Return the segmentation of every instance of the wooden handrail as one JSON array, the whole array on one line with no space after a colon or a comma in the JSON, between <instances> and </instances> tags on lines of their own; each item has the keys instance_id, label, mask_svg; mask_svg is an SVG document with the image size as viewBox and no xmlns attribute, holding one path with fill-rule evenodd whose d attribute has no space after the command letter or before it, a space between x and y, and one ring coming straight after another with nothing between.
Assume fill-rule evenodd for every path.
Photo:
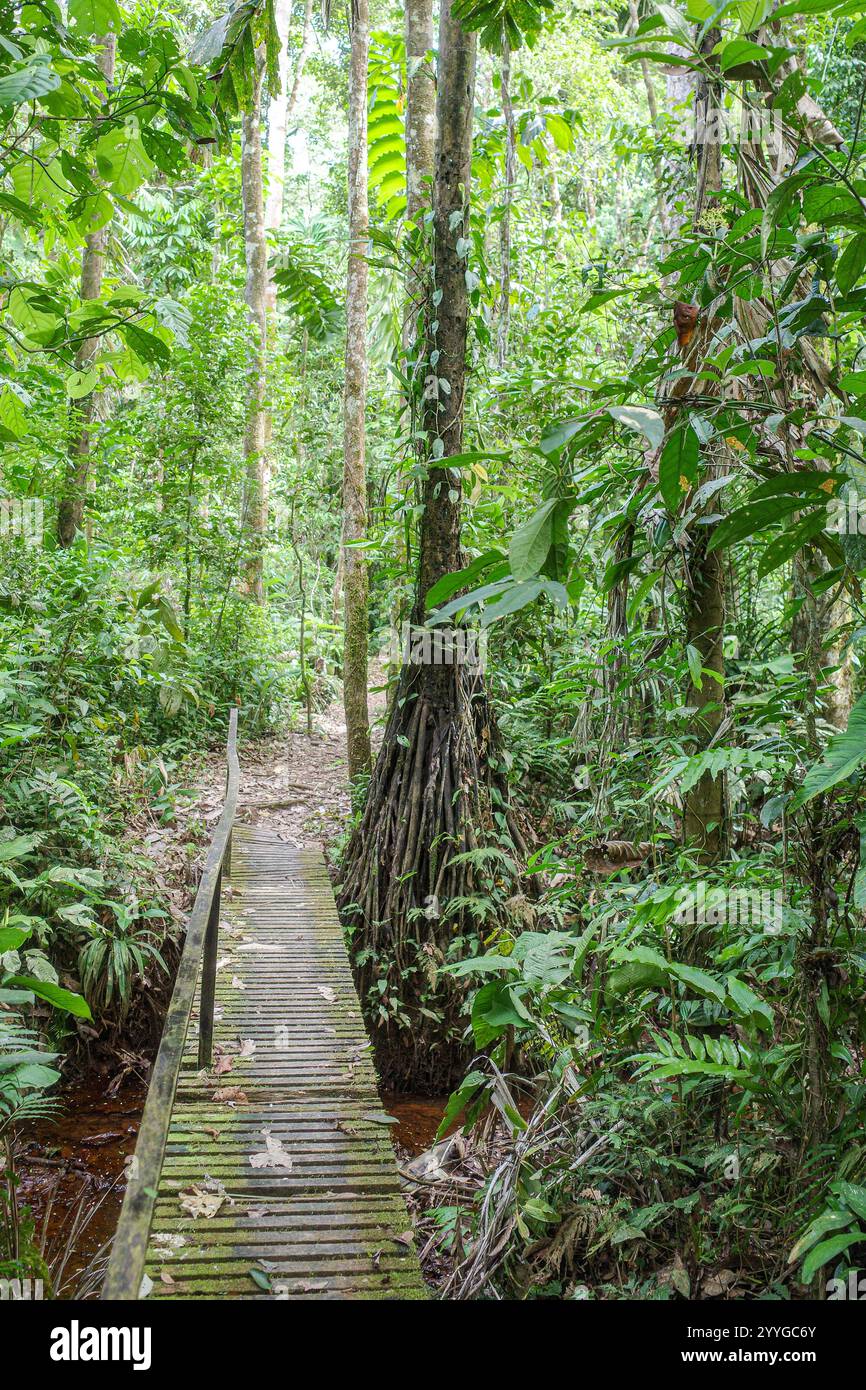
<instances>
[{"instance_id":1,"label":"wooden handrail","mask_svg":"<svg viewBox=\"0 0 866 1390\"><path fill-rule=\"evenodd\" d=\"M208 1066L211 1059L215 980L220 912L220 892L224 863L230 877L231 835L237 804L240 774L237 752L237 708L230 711L227 753L227 781L224 807L209 849L196 896L188 921L185 942L148 1091L134 1156L130 1164L127 1188L102 1292L103 1300L133 1300L139 1298L156 1195L199 971L202 968L200 1007L199 1067Z\"/></svg>"}]
</instances>

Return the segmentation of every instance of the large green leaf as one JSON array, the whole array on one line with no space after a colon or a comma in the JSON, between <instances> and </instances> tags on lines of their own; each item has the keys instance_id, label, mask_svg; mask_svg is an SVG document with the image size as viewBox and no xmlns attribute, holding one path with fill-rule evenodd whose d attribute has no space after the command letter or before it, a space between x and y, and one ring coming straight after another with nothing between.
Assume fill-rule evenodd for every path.
<instances>
[{"instance_id":1,"label":"large green leaf","mask_svg":"<svg viewBox=\"0 0 866 1390\"><path fill-rule=\"evenodd\" d=\"M28 65L0 76L0 108L14 106L47 94L60 86L60 78L52 69L49 58L45 55L37 55Z\"/></svg>"},{"instance_id":2,"label":"large green leaf","mask_svg":"<svg viewBox=\"0 0 866 1390\"><path fill-rule=\"evenodd\" d=\"M699 458L699 445L697 435L689 423L679 423L665 441L659 464L659 487L666 505L671 512L676 512L684 496L696 482Z\"/></svg>"},{"instance_id":3,"label":"large green leaf","mask_svg":"<svg viewBox=\"0 0 866 1390\"><path fill-rule=\"evenodd\" d=\"M119 32L122 26L122 14L115 0L69 0L68 7L69 19L74 26L89 35L106 35L112 32Z\"/></svg>"},{"instance_id":4,"label":"large green leaf","mask_svg":"<svg viewBox=\"0 0 866 1390\"><path fill-rule=\"evenodd\" d=\"M91 1019L92 1015L89 1006L83 997L50 982L37 980L31 976L15 975L4 979L4 985L23 988L57 1008L80 1018Z\"/></svg>"},{"instance_id":5,"label":"large green leaf","mask_svg":"<svg viewBox=\"0 0 866 1390\"><path fill-rule=\"evenodd\" d=\"M781 496L765 499L744 505L719 522L714 531L710 544L711 549L721 548L741 542L772 525L783 520L786 515L801 508L803 504L801 497Z\"/></svg>"},{"instance_id":6,"label":"large green leaf","mask_svg":"<svg viewBox=\"0 0 866 1390\"><path fill-rule=\"evenodd\" d=\"M40 833L34 833L0 841L0 863L23 857L31 853L44 840L44 835Z\"/></svg>"},{"instance_id":7,"label":"large green leaf","mask_svg":"<svg viewBox=\"0 0 866 1390\"><path fill-rule=\"evenodd\" d=\"M17 950L31 934L31 928L5 927L0 927L0 957L8 951Z\"/></svg>"},{"instance_id":8,"label":"large green leaf","mask_svg":"<svg viewBox=\"0 0 866 1390\"><path fill-rule=\"evenodd\" d=\"M658 411L648 406L628 405L608 407L608 414L617 422L636 432L643 434L654 450L661 445L664 437L664 423Z\"/></svg>"},{"instance_id":9,"label":"large green leaf","mask_svg":"<svg viewBox=\"0 0 866 1390\"><path fill-rule=\"evenodd\" d=\"M541 507L515 530L509 545L509 559L513 576L518 580L527 580L537 575L544 563L551 545L553 511L557 504L558 498L550 498Z\"/></svg>"},{"instance_id":10,"label":"large green leaf","mask_svg":"<svg viewBox=\"0 0 866 1390\"><path fill-rule=\"evenodd\" d=\"M797 809L816 796L827 791L857 771L866 760L866 696L861 696L852 709L846 729L831 739L821 760L808 771L802 787L794 796L789 804L790 811Z\"/></svg>"},{"instance_id":11,"label":"large green leaf","mask_svg":"<svg viewBox=\"0 0 866 1390\"><path fill-rule=\"evenodd\" d=\"M866 1240L866 1231L858 1230L844 1235L834 1236L813 1248L804 1262L801 1273L802 1283L809 1283L816 1272L834 1258L845 1251L852 1245Z\"/></svg>"}]
</instances>

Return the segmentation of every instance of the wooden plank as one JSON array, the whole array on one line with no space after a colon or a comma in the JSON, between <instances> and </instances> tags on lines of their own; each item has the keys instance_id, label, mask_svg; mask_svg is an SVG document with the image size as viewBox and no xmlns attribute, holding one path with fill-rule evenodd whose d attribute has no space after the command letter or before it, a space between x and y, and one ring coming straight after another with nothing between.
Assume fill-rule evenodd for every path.
<instances>
[{"instance_id":1,"label":"wooden plank","mask_svg":"<svg viewBox=\"0 0 866 1390\"><path fill-rule=\"evenodd\" d=\"M261 830L234 826L230 888L224 889L217 975L213 1067L207 1074L197 1067L198 997L192 1012L155 1200L145 1268L152 1298L326 1298L423 1298L425 1291L417 1258L407 1236L410 1226L331 887L321 854L293 849ZM222 1199L214 1216L193 1216L184 1210L181 1198L193 1188ZM240 1087L245 1101L217 1102L216 1091ZM262 1289L250 1273L255 1268L270 1286Z\"/></svg>"}]
</instances>

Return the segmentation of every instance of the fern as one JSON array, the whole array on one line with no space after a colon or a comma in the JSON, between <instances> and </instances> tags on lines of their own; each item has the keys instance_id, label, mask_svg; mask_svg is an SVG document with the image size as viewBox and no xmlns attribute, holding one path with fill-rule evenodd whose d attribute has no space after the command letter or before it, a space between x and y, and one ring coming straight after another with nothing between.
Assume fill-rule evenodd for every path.
<instances>
[{"instance_id":1,"label":"fern","mask_svg":"<svg viewBox=\"0 0 866 1390\"><path fill-rule=\"evenodd\" d=\"M318 246L310 242L298 241L289 245L275 260L274 280L279 289L283 307L298 318L311 338L319 342L327 341L339 333L343 319L343 309L326 277L324 259Z\"/></svg>"},{"instance_id":2,"label":"fern","mask_svg":"<svg viewBox=\"0 0 866 1390\"><path fill-rule=\"evenodd\" d=\"M402 38L382 32L371 35L369 70L370 97L368 114L369 188L387 223L402 216L406 207L406 153L405 130L405 51Z\"/></svg>"}]
</instances>

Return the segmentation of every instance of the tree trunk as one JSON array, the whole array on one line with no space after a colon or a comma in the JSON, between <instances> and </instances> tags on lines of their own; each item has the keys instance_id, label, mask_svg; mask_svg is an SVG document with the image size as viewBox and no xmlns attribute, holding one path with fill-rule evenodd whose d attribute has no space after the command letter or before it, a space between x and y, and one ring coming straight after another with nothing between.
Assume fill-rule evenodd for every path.
<instances>
[{"instance_id":1,"label":"tree trunk","mask_svg":"<svg viewBox=\"0 0 866 1390\"><path fill-rule=\"evenodd\" d=\"M474 854L494 831L491 797L495 777L488 754L496 735L478 668L468 663L437 661L435 651L404 662L362 819L347 845L338 900L353 935L353 956L360 993L375 1033L379 1069L385 1083L439 1093L461 1076L467 1059L460 983L438 973L457 937L482 931L464 908L466 897L480 892L485 871ZM461 473L442 462L462 450L468 316L465 257L458 253L458 242L467 236L476 43L452 15L450 0L441 0L434 201L433 294L428 312L427 355L440 354L425 383L424 420L428 441L428 465L422 489L423 509L413 623L423 625L430 586L460 566Z\"/></svg>"},{"instance_id":2,"label":"tree trunk","mask_svg":"<svg viewBox=\"0 0 866 1390\"><path fill-rule=\"evenodd\" d=\"M246 540L245 577L247 595L259 604L264 603L264 551L267 531L269 474L267 448L269 430L267 402L267 297L268 281L267 248L263 192L261 118L263 66L258 55L252 108L242 116L242 192L246 269L245 298L252 327L252 341L247 372L247 413L244 443L245 483L242 524Z\"/></svg>"},{"instance_id":3,"label":"tree trunk","mask_svg":"<svg viewBox=\"0 0 866 1390\"><path fill-rule=\"evenodd\" d=\"M504 201L500 225L500 298L497 349L497 360L500 368L504 368L507 357L510 321L511 263L511 210L516 172L516 136L514 115L510 92L511 56L507 39L503 39L500 69L500 92L505 125L505 182Z\"/></svg>"},{"instance_id":4,"label":"tree trunk","mask_svg":"<svg viewBox=\"0 0 866 1390\"><path fill-rule=\"evenodd\" d=\"M434 47L433 0L406 0L404 26L407 72L406 116L405 121L407 188L406 220L416 224L431 200L436 128L436 81L433 63L429 56Z\"/></svg>"},{"instance_id":5,"label":"tree trunk","mask_svg":"<svg viewBox=\"0 0 866 1390\"><path fill-rule=\"evenodd\" d=\"M89 481L91 454L91 426L94 419L96 393L92 392L78 402L74 412L75 427L71 438L63 495L60 500L58 512L58 542L63 547L71 546L81 526ZM80 292L81 300L94 300L100 298L109 228L104 226L87 237L83 253ZM112 35L95 40L101 47L98 64L107 87L113 82L117 38ZM81 342L75 357L75 369L86 373L96 354L101 339L94 337Z\"/></svg>"},{"instance_id":6,"label":"tree trunk","mask_svg":"<svg viewBox=\"0 0 866 1390\"><path fill-rule=\"evenodd\" d=\"M406 0L404 18L404 39L406 55L406 109L405 122L407 198L405 220L407 235L407 263L402 331L402 343L406 377L410 385L403 398L401 432L409 436L411 456L423 460L418 412L421 395L417 388L423 357L416 349L423 340L423 313L426 300L425 282L427 269L424 216L432 201L436 122L436 76L431 56L434 44L433 0ZM399 571L405 573L410 570L412 530L408 517L408 508L404 506L402 523L397 532L395 561ZM405 618L403 586L397 586L392 617L397 628ZM416 485L409 472L403 472L398 484L404 497Z\"/></svg>"},{"instance_id":7,"label":"tree trunk","mask_svg":"<svg viewBox=\"0 0 866 1390\"><path fill-rule=\"evenodd\" d=\"M367 116L367 75L369 36L368 0L352 0L349 114L349 252L346 295L347 324L343 410L344 436L343 508L343 568L344 624L343 685L347 735L348 767L350 782L370 772L371 758L367 689L368 633L368 582L366 554L359 546L366 538L365 408L367 375L368 203Z\"/></svg>"}]
</instances>

